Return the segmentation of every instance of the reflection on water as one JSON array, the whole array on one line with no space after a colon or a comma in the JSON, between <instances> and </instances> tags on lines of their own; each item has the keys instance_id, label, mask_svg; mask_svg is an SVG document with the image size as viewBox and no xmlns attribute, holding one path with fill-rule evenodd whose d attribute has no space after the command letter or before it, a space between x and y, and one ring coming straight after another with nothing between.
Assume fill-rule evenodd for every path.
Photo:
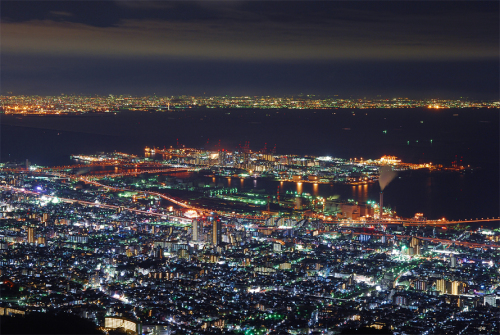
<instances>
[{"instance_id":1,"label":"reflection on water","mask_svg":"<svg viewBox=\"0 0 500 335\"><path fill-rule=\"evenodd\" d=\"M233 182L231 177L207 177L216 185L221 183L226 187L235 187L240 191L248 191L256 189L263 189L267 194L276 195L278 191L282 194L297 194L319 196L326 198L334 196L343 200L352 199L359 202L365 202L369 200L377 200L379 189L378 184L349 185L341 184L327 184L317 183L278 181L262 178L239 178L240 182L236 184Z\"/></svg>"},{"instance_id":2,"label":"reflection on water","mask_svg":"<svg viewBox=\"0 0 500 335\"><path fill-rule=\"evenodd\" d=\"M384 202L387 207L395 208L400 216L411 217L418 212L423 212L428 219L435 219L445 217L449 219L461 219L475 217L477 213L484 213L483 216L497 216L498 210L498 194L492 195L485 201L484 197L474 202L474 208L466 204L471 201L462 194L472 194L477 188L471 180L484 185L484 179L489 176L488 181L492 179L489 175L477 173L464 175L460 175L452 173L432 173L431 177L427 171L414 171L410 173L401 173L401 177L394 180L387 186L384 192ZM372 183L359 185L310 183L304 182L299 183L260 178L256 179L250 178L240 178L240 182L231 182L231 178L221 177L215 177L216 185L220 183L227 187L236 187L239 191L264 190L269 195L277 195L277 190L283 196L287 194L299 194L317 196L342 200L352 199L361 203L369 201L379 202L380 190L378 183ZM190 173L175 174L180 178L187 177ZM209 182L213 181L213 177L202 177Z\"/></svg>"},{"instance_id":3,"label":"reflection on water","mask_svg":"<svg viewBox=\"0 0 500 335\"><path fill-rule=\"evenodd\" d=\"M362 185L352 185L351 190L351 198L359 202L365 202L369 200L369 188L372 184L364 184Z\"/></svg>"},{"instance_id":4,"label":"reflection on water","mask_svg":"<svg viewBox=\"0 0 500 335\"><path fill-rule=\"evenodd\" d=\"M297 194L300 194L298 195L302 194L303 190L303 186L302 188L303 183L299 182L297 182L296 185L296 190Z\"/></svg>"},{"instance_id":5,"label":"reflection on water","mask_svg":"<svg viewBox=\"0 0 500 335\"><path fill-rule=\"evenodd\" d=\"M312 195L314 196L318 196L318 184L316 183L313 184L313 188Z\"/></svg>"},{"instance_id":6,"label":"reflection on water","mask_svg":"<svg viewBox=\"0 0 500 335\"><path fill-rule=\"evenodd\" d=\"M363 200L361 201L365 202L368 201L368 184L364 184L362 187L362 194Z\"/></svg>"}]
</instances>

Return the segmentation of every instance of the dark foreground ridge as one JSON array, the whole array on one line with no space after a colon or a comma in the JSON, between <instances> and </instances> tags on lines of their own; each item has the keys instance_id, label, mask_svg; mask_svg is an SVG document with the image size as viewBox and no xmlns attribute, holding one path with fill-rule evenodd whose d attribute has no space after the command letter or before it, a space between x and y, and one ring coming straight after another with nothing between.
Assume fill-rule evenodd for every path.
<instances>
[{"instance_id":1,"label":"dark foreground ridge","mask_svg":"<svg viewBox=\"0 0 500 335\"><path fill-rule=\"evenodd\" d=\"M0 316L0 333L3 334L102 334L90 320L83 319L75 315L64 313L55 314L51 313L31 313L26 315L4 316Z\"/></svg>"}]
</instances>

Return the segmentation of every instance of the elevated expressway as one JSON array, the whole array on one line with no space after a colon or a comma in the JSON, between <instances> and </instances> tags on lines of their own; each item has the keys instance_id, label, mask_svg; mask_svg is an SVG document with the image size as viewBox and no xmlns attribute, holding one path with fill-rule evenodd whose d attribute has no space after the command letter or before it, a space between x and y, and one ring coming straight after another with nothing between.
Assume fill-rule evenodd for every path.
<instances>
[{"instance_id":1,"label":"elevated expressway","mask_svg":"<svg viewBox=\"0 0 500 335\"><path fill-rule=\"evenodd\" d=\"M209 212L229 218L242 219L261 223L269 217L256 215L248 215L207 210L206 208L197 208L177 199L158 192L140 190L109 186L96 180L106 177L112 178L116 177L137 175L147 173L167 173L197 171L199 168L175 167L166 167L162 164L153 163L141 164L128 164L124 165L136 168L132 171L118 172L110 170L100 176L87 176L64 173L64 171L100 166L116 166L120 163L102 163L65 166L36 170L31 173L49 175L61 178L69 178L113 191L124 191L137 192L158 197L168 201L186 209L194 210L201 214L209 215ZM397 219L387 218L372 220L323 220L323 224L340 228L356 228L370 226L402 225L407 226L429 226L440 227L449 225L500 221L499 217L495 218L479 218L467 220L450 221L446 220L427 220ZM178 220L187 218L174 216L165 213L141 210L133 208L126 208L121 206L90 202L82 200L57 197L61 201L118 210L125 210L139 214L154 216L164 219L174 218ZM500 248L500 246L475 243L463 241L455 241L426 237L418 237L434 243L441 243L447 245L453 244L481 248L489 247ZM33 195L51 197L47 195L7 185L0 185L0 189L4 189ZM277 227L270 227L258 225L258 229L280 229ZM396 235L398 239L411 238L411 236ZM374 236L380 235L393 236L388 234L373 232ZM22 169L9 169L17 172L26 171Z\"/></svg>"},{"instance_id":2,"label":"elevated expressway","mask_svg":"<svg viewBox=\"0 0 500 335\"><path fill-rule=\"evenodd\" d=\"M161 213L136 209L132 208L128 208L121 206L92 202L83 200L64 198L42 194L38 192L27 190L23 188L19 188L8 185L0 185L0 189L5 190L38 196L44 196L50 198L56 198L64 202L72 204L77 203L88 206L106 208L116 210L124 210L138 214L158 217L164 220L184 221L189 220L184 217L175 216L165 213ZM370 234L374 236L383 236L394 237L398 239L408 239L414 237L434 243L440 243L444 245L457 245L472 248L491 248L500 249L500 245L496 244L484 244L464 241L440 239L438 238L387 234L380 232L371 232ZM167 200L189 209L196 209L176 200L159 193L153 192L145 192L147 193L162 197ZM94 181L86 181L93 185L119 191L128 191L128 189L117 188L104 185ZM263 229L278 230L281 228L275 227L270 227L258 226L257 229ZM323 231L321 234L325 234L336 233ZM360 232L352 232L355 234L363 234Z\"/></svg>"}]
</instances>

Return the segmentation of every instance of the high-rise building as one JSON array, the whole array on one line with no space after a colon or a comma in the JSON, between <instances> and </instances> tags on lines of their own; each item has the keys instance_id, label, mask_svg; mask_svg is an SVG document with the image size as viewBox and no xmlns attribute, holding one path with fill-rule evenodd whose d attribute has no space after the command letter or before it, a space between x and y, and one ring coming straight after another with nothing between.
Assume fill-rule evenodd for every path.
<instances>
[{"instance_id":1,"label":"high-rise building","mask_svg":"<svg viewBox=\"0 0 500 335\"><path fill-rule=\"evenodd\" d=\"M484 305L489 305L493 307L496 307L497 305L496 300L496 296L494 295L485 295L484 298Z\"/></svg>"},{"instance_id":2,"label":"high-rise building","mask_svg":"<svg viewBox=\"0 0 500 335\"><path fill-rule=\"evenodd\" d=\"M200 235L202 232L202 223L197 221L195 218L192 222L192 241L197 242L200 240Z\"/></svg>"},{"instance_id":3,"label":"high-rise building","mask_svg":"<svg viewBox=\"0 0 500 335\"><path fill-rule=\"evenodd\" d=\"M417 237L413 237L411 238L410 247L414 248L418 245L420 245L420 239L416 238Z\"/></svg>"},{"instance_id":4,"label":"high-rise building","mask_svg":"<svg viewBox=\"0 0 500 335\"><path fill-rule=\"evenodd\" d=\"M46 237L44 236L39 236L37 240L37 243L40 244L46 245Z\"/></svg>"},{"instance_id":5,"label":"high-rise building","mask_svg":"<svg viewBox=\"0 0 500 335\"><path fill-rule=\"evenodd\" d=\"M163 250L160 246L156 246L152 251L154 258L161 259L163 258Z\"/></svg>"},{"instance_id":6,"label":"high-rise building","mask_svg":"<svg viewBox=\"0 0 500 335\"><path fill-rule=\"evenodd\" d=\"M394 304L402 306L406 306L408 304L407 301L407 297L399 295L395 295L397 296L394 296Z\"/></svg>"},{"instance_id":7,"label":"high-rise building","mask_svg":"<svg viewBox=\"0 0 500 335\"><path fill-rule=\"evenodd\" d=\"M415 289L421 291L426 291L427 289L427 282L422 280L417 280L414 285Z\"/></svg>"},{"instance_id":8,"label":"high-rise building","mask_svg":"<svg viewBox=\"0 0 500 335\"><path fill-rule=\"evenodd\" d=\"M438 291L442 294L459 295L464 293L465 291L466 286L467 285L462 282L458 281L449 281L442 279L440 279L436 281L436 290Z\"/></svg>"},{"instance_id":9,"label":"high-rise building","mask_svg":"<svg viewBox=\"0 0 500 335\"><path fill-rule=\"evenodd\" d=\"M179 248L178 253L179 258L188 259L189 259L189 251L185 249L180 249Z\"/></svg>"},{"instance_id":10,"label":"high-rise building","mask_svg":"<svg viewBox=\"0 0 500 335\"><path fill-rule=\"evenodd\" d=\"M219 246L221 243L221 222L219 218L217 218L213 220L212 235L212 244L215 246Z\"/></svg>"},{"instance_id":11,"label":"high-rise building","mask_svg":"<svg viewBox=\"0 0 500 335\"><path fill-rule=\"evenodd\" d=\"M28 238L27 236L28 243L32 244L35 243L35 227L31 226L29 227L28 228Z\"/></svg>"},{"instance_id":12,"label":"high-rise building","mask_svg":"<svg viewBox=\"0 0 500 335\"><path fill-rule=\"evenodd\" d=\"M452 255L450 258L450 267L453 268L457 267L457 259L455 255Z\"/></svg>"},{"instance_id":13,"label":"high-rise building","mask_svg":"<svg viewBox=\"0 0 500 335\"><path fill-rule=\"evenodd\" d=\"M440 292L441 294L445 294L447 290L446 289L446 280L442 279L440 279L436 281L436 290Z\"/></svg>"},{"instance_id":14,"label":"high-rise building","mask_svg":"<svg viewBox=\"0 0 500 335\"><path fill-rule=\"evenodd\" d=\"M420 249L423 248L419 245L416 245L415 248L415 253L416 255L420 255L422 254L422 250Z\"/></svg>"},{"instance_id":15,"label":"high-rise building","mask_svg":"<svg viewBox=\"0 0 500 335\"><path fill-rule=\"evenodd\" d=\"M8 249L8 245L7 241L4 240L0 240L0 250L6 250Z\"/></svg>"},{"instance_id":16,"label":"high-rise building","mask_svg":"<svg viewBox=\"0 0 500 335\"><path fill-rule=\"evenodd\" d=\"M451 292L449 292L453 295L459 295L464 293L465 289L465 284L459 281L453 281L451 284Z\"/></svg>"},{"instance_id":17,"label":"high-rise building","mask_svg":"<svg viewBox=\"0 0 500 335\"><path fill-rule=\"evenodd\" d=\"M218 164L222 166L226 164L227 160L227 152L223 149L218 151Z\"/></svg>"}]
</instances>

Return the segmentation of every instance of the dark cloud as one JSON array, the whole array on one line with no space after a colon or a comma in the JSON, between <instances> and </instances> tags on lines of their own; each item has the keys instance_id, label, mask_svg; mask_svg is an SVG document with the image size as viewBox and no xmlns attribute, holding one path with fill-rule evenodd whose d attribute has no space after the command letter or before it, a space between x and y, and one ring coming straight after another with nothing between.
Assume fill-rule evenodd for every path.
<instances>
[{"instance_id":1,"label":"dark cloud","mask_svg":"<svg viewBox=\"0 0 500 335\"><path fill-rule=\"evenodd\" d=\"M2 1L1 8L1 15L2 23L4 24L44 20L49 20L61 22L68 22L79 23L99 27L108 27L116 25L120 22L123 13L115 3L110 1ZM55 15L55 13L64 13L67 15Z\"/></svg>"},{"instance_id":2,"label":"dark cloud","mask_svg":"<svg viewBox=\"0 0 500 335\"><path fill-rule=\"evenodd\" d=\"M492 72L498 74L499 40L499 2L443 1L389 1L346 2L336 1L221 1L59 1L47 2L3 1L1 14L2 54L2 85L16 78L15 71L22 71L15 59L49 59L51 73L69 71L64 65L76 69L75 75L83 82L85 72L90 74L102 64L122 64L124 69L113 67L117 73L126 72L139 73L145 62L167 67L171 59L176 65L181 58L186 65L190 60L195 68L207 63L220 70L214 74L225 83L229 82L230 73L254 73L253 77L265 78L272 69L269 64L277 64L276 73L286 73L282 64L300 64L317 72L300 71L306 78L317 76L317 82L325 82L325 74L317 65L340 69L342 64L360 64L360 68L367 69L373 78L387 75L365 64L390 64L406 73L414 73L412 68L405 69L402 64L412 64L420 69L425 69L425 64L442 64L449 79L457 73L473 73L474 64L484 62ZM435 78L442 83L444 91L457 86L456 82L443 83L443 78ZM155 70L148 68L151 78L155 77ZM228 71L216 64L228 64ZM475 87L481 87L479 76L477 80ZM451 63L461 67L451 69ZM79 72L83 65L88 71ZM225 79L219 74L226 73ZM495 75L485 76L492 79Z\"/></svg>"},{"instance_id":3,"label":"dark cloud","mask_svg":"<svg viewBox=\"0 0 500 335\"><path fill-rule=\"evenodd\" d=\"M219 20L205 20L183 21L122 19L115 26L103 27L75 22L47 20L2 23L2 53L78 54L125 57L130 56L186 57L204 59L261 60L296 59L367 59L418 59L425 60L498 58L498 32L492 33L490 14L483 14L475 20L466 21L464 17L450 16L439 18L428 17L415 21L401 18L383 22L355 21L339 21L334 24L321 24L306 22L291 24L277 20L223 22Z\"/></svg>"}]
</instances>

